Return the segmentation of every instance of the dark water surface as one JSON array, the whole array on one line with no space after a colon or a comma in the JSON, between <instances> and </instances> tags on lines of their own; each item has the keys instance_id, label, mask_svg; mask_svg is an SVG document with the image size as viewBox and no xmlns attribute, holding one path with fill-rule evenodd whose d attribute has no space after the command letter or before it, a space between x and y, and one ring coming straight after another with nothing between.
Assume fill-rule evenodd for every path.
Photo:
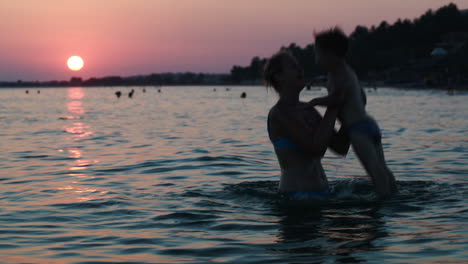
<instances>
[{"instance_id":1,"label":"dark water surface","mask_svg":"<svg viewBox=\"0 0 468 264\"><path fill-rule=\"evenodd\" d=\"M266 133L266 115L277 96L261 87L234 87L229 91L222 87L181 87L163 87L160 94L155 88L121 87L117 88L50 88L25 94L25 89L0 89L0 238L0 263L367 263L468 263L468 187L468 115L467 93L448 96L442 91L411 91L384 89L368 94L368 110L378 120L383 132L383 140L388 164L397 177L400 193L389 200L381 200L373 193L371 184L353 153L343 160L328 153L323 162L332 186L331 200L327 202L290 201L275 193L280 171ZM303 92L303 101L324 94L324 89ZM119 99L113 94L119 89L125 94ZM136 93L131 100L126 94L133 88ZM247 99L239 98L242 91L247 91Z\"/></svg>"}]
</instances>

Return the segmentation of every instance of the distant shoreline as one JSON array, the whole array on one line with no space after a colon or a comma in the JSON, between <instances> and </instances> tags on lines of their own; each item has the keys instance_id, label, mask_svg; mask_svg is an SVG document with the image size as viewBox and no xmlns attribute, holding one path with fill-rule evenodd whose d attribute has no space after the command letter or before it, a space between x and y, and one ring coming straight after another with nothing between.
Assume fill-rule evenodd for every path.
<instances>
[{"instance_id":1,"label":"distant shoreline","mask_svg":"<svg viewBox=\"0 0 468 264\"><path fill-rule=\"evenodd\" d=\"M131 85L123 84L121 85L104 85L92 86L74 85L52 86L4 86L0 85L0 89L38 89L42 88L46 89L51 88L68 88L72 87L93 88L106 88L127 87L131 87L152 88L156 89L164 87L179 87L190 86L213 87L223 87L227 88L242 87L262 87L267 88L261 84L180 84L158 85ZM438 90L447 91L449 87L437 86L427 86L423 87L419 86L403 85L376 85L377 90L390 88L391 89L414 90ZM454 87L454 91L468 91L468 84L457 86L456 84ZM374 87L369 85L362 85L363 88L367 90L374 90ZM312 90L319 88L325 89L325 87L318 85L310 86Z\"/></svg>"}]
</instances>

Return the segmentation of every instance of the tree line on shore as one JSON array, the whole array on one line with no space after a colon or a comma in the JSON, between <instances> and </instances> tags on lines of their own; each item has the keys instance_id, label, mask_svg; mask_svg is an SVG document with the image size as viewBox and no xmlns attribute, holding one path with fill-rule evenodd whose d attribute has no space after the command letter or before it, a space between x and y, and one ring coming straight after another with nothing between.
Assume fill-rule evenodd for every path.
<instances>
[{"instance_id":1,"label":"tree line on shore","mask_svg":"<svg viewBox=\"0 0 468 264\"><path fill-rule=\"evenodd\" d=\"M350 45L347 59L349 63L356 71L361 80L391 84L405 83L420 86L426 86L446 84L448 80L459 83L468 83L468 10L459 10L455 4L451 3L435 11L429 10L421 16L413 20L405 19L399 19L393 24L383 21L377 26L366 27L359 25L350 35ZM112 76L83 80L78 77L73 77L68 81L26 82L19 80L15 82L0 82L0 87L48 87L71 86L150 86L173 85L226 85L261 84L262 72L267 59L254 56L247 66L233 66L229 74L191 73L159 73L128 77ZM321 73L315 65L314 44L308 44L304 48L292 43L288 46L280 47L290 51L304 68L304 72L309 84L322 80Z\"/></svg>"},{"instance_id":2,"label":"tree line on shore","mask_svg":"<svg viewBox=\"0 0 468 264\"><path fill-rule=\"evenodd\" d=\"M110 76L99 78L92 78L85 80L79 77L73 77L67 81L51 81L41 82L37 81L31 82L27 82L19 80L15 82L0 82L0 87L56 87L79 86L88 87L111 86L151 86L174 85L220 85L228 83L229 75L227 74L220 74L198 73L187 72L185 73L156 73L148 75L143 75L127 77L115 76Z\"/></svg>"},{"instance_id":3,"label":"tree line on shore","mask_svg":"<svg viewBox=\"0 0 468 264\"><path fill-rule=\"evenodd\" d=\"M383 21L377 26L367 27L359 25L350 35L350 44L348 52L347 61L356 71L359 77L363 80L393 83L401 82L422 84L426 85L431 83L435 85L439 84L449 78L463 82L468 74L468 10L459 10L457 6L453 3L442 7L435 11L429 10L421 16L413 20L405 19L399 19L393 24ZM314 43L301 47L293 43L288 46L279 48L289 50L298 60L303 67L305 75L309 82L324 78L316 78L322 74L315 65ZM234 83L245 83L258 82L261 78L262 70L268 58L253 57L248 67L236 66L232 67L230 77ZM430 54L437 48L445 50L446 54Z\"/></svg>"}]
</instances>

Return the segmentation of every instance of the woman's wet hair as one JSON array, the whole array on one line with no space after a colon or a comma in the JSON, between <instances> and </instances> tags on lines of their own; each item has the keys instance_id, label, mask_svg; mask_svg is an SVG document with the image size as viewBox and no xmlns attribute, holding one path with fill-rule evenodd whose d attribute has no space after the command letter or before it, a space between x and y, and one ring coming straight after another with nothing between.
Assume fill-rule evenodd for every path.
<instances>
[{"instance_id":1,"label":"woman's wet hair","mask_svg":"<svg viewBox=\"0 0 468 264\"><path fill-rule=\"evenodd\" d=\"M282 72L283 70L283 63L285 58L293 58L293 55L288 51L283 49L273 55L266 63L264 68L263 77L264 82L267 87L271 87L277 92L279 92L279 84L276 78L277 74Z\"/></svg>"},{"instance_id":2,"label":"woman's wet hair","mask_svg":"<svg viewBox=\"0 0 468 264\"><path fill-rule=\"evenodd\" d=\"M315 45L320 47L320 49L325 51L329 51L340 57L345 57L347 52L349 43L348 38L344 33L339 27L334 27L334 28L316 33L314 33L315 37Z\"/></svg>"}]
</instances>

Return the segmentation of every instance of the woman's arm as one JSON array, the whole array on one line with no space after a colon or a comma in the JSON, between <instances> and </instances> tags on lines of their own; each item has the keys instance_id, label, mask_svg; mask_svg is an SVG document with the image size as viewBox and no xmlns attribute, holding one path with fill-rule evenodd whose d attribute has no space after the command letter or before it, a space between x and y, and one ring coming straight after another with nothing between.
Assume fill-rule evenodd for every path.
<instances>
[{"instance_id":1,"label":"woman's arm","mask_svg":"<svg viewBox=\"0 0 468 264\"><path fill-rule=\"evenodd\" d=\"M322 118L317 127L311 127L307 125L302 113L294 110L278 110L274 116L277 116L278 120L288 136L294 143L298 145L308 154L313 156L322 157L324 154L330 142L330 140L333 134L336 118L339 110L336 108L329 107L326 112L324 117Z\"/></svg>"},{"instance_id":2,"label":"woman's arm","mask_svg":"<svg viewBox=\"0 0 468 264\"><path fill-rule=\"evenodd\" d=\"M346 156L349 150L350 144L350 140L346 130L342 127L341 127L339 131L334 133L332 136L329 147L336 153L343 156Z\"/></svg>"},{"instance_id":3,"label":"woman's arm","mask_svg":"<svg viewBox=\"0 0 468 264\"><path fill-rule=\"evenodd\" d=\"M328 107L323 118L320 123L313 137L314 143L314 148L316 148L320 155L318 156L322 157L325 154L326 150L330 143L330 141L335 132L334 128L338 112L338 107Z\"/></svg>"},{"instance_id":4,"label":"woman's arm","mask_svg":"<svg viewBox=\"0 0 468 264\"><path fill-rule=\"evenodd\" d=\"M318 105L323 106L339 106L343 104L345 97L345 93L348 88L346 85L334 85L333 87L327 96L315 98L308 102L309 106L314 106Z\"/></svg>"}]
</instances>

